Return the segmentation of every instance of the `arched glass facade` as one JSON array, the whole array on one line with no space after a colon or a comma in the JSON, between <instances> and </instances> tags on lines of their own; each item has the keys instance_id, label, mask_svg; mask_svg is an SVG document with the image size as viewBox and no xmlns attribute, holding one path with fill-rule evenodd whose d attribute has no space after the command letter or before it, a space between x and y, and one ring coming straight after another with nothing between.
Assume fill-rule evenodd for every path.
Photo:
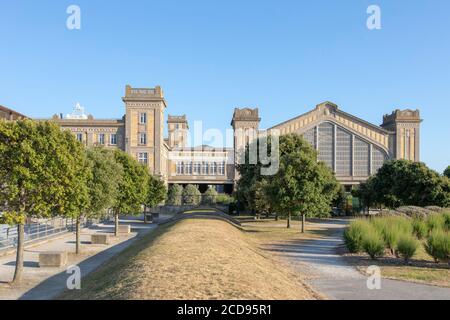
<instances>
[{"instance_id":1,"label":"arched glass facade","mask_svg":"<svg viewBox=\"0 0 450 320\"><path fill-rule=\"evenodd\" d=\"M367 177L376 172L388 158L386 152L375 145L368 142L362 138L340 126L330 122L322 122L316 127L311 128L302 134L305 139L318 151L318 160L323 162L333 169L337 177Z\"/></svg>"}]
</instances>

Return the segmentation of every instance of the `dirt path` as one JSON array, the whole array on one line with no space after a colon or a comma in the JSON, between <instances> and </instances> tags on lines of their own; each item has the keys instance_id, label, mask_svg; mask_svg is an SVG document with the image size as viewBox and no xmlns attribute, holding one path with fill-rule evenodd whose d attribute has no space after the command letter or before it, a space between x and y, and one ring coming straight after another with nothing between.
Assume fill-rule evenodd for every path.
<instances>
[{"instance_id":1,"label":"dirt path","mask_svg":"<svg viewBox=\"0 0 450 320\"><path fill-rule=\"evenodd\" d=\"M320 223L322 227L328 229L328 235L320 239L311 239L293 243L272 245L267 249L280 253L284 257L288 259L296 265L302 273L307 273L312 276L310 282L311 286L331 299L347 300L348 299L361 300L379 300L383 299L392 300L404 300L408 299L431 300L450 300L450 289L401 281L386 279L382 279L381 284L381 289L371 290L367 288L367 278L364 276L353 267L347 264L344 258L337 253L337 248L343 244L342 235L344 228L348 222L343 219L332 219Z\"/></svg>"}]
</instances>

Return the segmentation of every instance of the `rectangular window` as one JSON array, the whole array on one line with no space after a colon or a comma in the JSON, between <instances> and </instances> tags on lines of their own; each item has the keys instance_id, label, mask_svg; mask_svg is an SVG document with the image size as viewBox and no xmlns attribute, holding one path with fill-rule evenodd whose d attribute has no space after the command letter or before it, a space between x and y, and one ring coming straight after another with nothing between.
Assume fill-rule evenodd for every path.
<instances>
[{"instance_id":1,"label":"rectangular window","mask_svg":"<svg viewBox=\"0 0 450 320\"><path fill-rule=\"evenodd\" d=\"M110 137L110 144L113 145L117 145L117 135L115 134L111 134Z\"/></svg>"},{"instance_id":2,"label":"rectangular window","mask_svg":"<svg viewBox=\"0 0 450 320\"><path fill-rule=\"evenodd\" d=\"M178 175L183 175L184 173L184 163L182 162L177 162L176 167L176 171Z\"/></svg>"},{"instance_id":3,"label":"rectangular window","mask_svg":"<svg viewBox=\"0 0 450 320\"><path fill-rule=\"evenodd\" d=\"M139 116L139 123L142 124L146 124L147 122L147 113L140 113Z\"/></svg>"},{"instance_id":4,"label":"rectangular window","mask_svg":"<svg viewBox=\"0 0 450 320\"><path fill-rule=\"evenodd\" d=\"M138 153L138 162L144 164L148 164L148 153L144 152L142 153Z\"/></svg>"},{"instance_id":5,"label":"rectangular window","mask_svg":"<svg viewBox=\"0 0 450 320\"><path fill-rule=\"evenodd\" d=\"M193 166L192 162L190 162L186 164L186 174L191 175L192 175L193 170Z\"/></svg>"},{"instance_id":6,"label":"rectangular window","mask_svg":"<svg viewBox=\"0 0 450 320\"><path fill-rule=\"evenodd\" d=\"M76 136L77 141L82 142L83 140L83 134L81 133L77 133Z\"/></svg>"},{"instance_id":7,"label":"rectangular window","mask_svg":"<svg viewBox=\"0 0 450 320\"><path fill-rule=\"evenodd\" d=\"M210 174L215 175L217 174L217 165L214 161L212 164L211 162L210 169Z\"/></svg>"},{"instance_id":8,"label":"rectangular window","mask_svg":"<svg viewBox=\"0 0 450 320\"><path fill-rule=\"evenodd\" d=\"M147 143L146 133L139 133L139 144L142 145L146 145Z\"/></svg>"},{"instance_id":9,"label":"rectangular window","mask_svg":"<svg viewBox=\"0 0 450 320\"><path fill-rule=\"evenodd\" d=\"M225 163L223 162L221 163L219 163L218 168L218 174L220 175L224 175L225 173Z\"/></svg>"},{"instance_id":10,"label":"rectangular window","mask_svg":"<svg viewBox=\"0 0 450 320\"><path fill-rule=\"evenodd\" d=\"M204 162L202 164L202 170L201 174L206 175L208 175L208 167L209 169L208 163Z\"/></svg>"},{"instance_id":11,"label":"rectangular window","mask_svg":"<svg viewBox=\"0 0 450 320\"><path fill-rule=\"evenodd\" d=\"M193 174L200 174L201 172L201 164L199 163L194 163L193 172Z\"/></svg>"},{"instance_id":12,"label":"rectangular window","mask_svg":"<svg viewBox=\"0 0 450 320\"><path fill-rule=\"evenodd\" d=\"M99 134L98 137L98 142L100 145L104 145L105 143L105 134Z\"/></svg>"}]
</instances>

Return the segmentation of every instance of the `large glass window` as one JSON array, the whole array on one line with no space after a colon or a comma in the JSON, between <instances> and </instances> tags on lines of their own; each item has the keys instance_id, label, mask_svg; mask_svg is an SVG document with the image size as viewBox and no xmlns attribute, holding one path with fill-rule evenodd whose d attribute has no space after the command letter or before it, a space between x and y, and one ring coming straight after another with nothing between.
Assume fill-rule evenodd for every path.
<instances>
[{"instance_id":1,"label":"large glass window","mask_svg":"<svg viewBox=\"0 0 450 320\"><path fill-rule=\"evenodd\" d=\"M215 175L217 174L217 163L213 162L212 164L211 162L210 169L210 174Z\"/></svg>"},{"instance_id":2,"label":"large glass window","mask_svg":"<svg viewBox=\"0 0 450 320\"><path fill-rule=\"evenodd\" d=\"M333 124L326 122L319 125L319 140L318 147L319 151L318 160L322 161L326 164L331 168L333 168L334 149L333 147L334 133Z\"/></svg>"},{"instance_id":3,"label":"large glass window","mask_svg":"<svg viewBox=\"0 0 450 320\"><path fill-rule=\"evenodd\" d=\"M373 146L372 153L372 173L375 174L383 165L386 160L386 156L385 152L380 149L380 148Z\"/></svg>"},{"instance_id":4,"label":"large glass window","mask_svg":"<svg viewBox=\"0 0 450 320\"><path fill-rule=\"evenodd\" d=\"M218 174L220 175L224 175L225 173L225 163L223 162L221 163L219 163L218 166Z\"/></svg>"},{"instance_id":5,"label":"large glass window","mask_svg":"<svg viewBox=\"0 0 450 320\"><path fill-rule=\"evenodd\" d=\"M117 135L115 134L111 134L110 137L110 144L113 145L117 145Z\"/></svg>"},{"instance_id":6,"label":"large glass window","mask_svg":"<svg viewBox=\"0 0 450 320\"><path fill-rule=\"evenodd\" d=\"M355 136L354 147L354 176L361 177L366 177L370 175L369 166L370 166L369 161L369 144L360 139Z\"/></svg>"},{"instance_id":7,"label":"large glass window","mask_svg":"<svg viewBox=\"0 0 450 320\"><path fill-rule=\"evenodd\" d=\"M209 166L207 162L203 162L202 165L202 173L203 175L207 175L209 174L208 170L209 172L208 168L209 170Z\"/></svg>"},{"instance_id":8,"label":"large glass window","mask_svg":"<svg viewBox=\"0 0 450 320\"><path fill-rule=\"evenodd\" d=\"M82 142L83 140L83 134L81 133L77 133L76 135L77 141Z\"/></svg>"},{"instance_id":9,"label":"large glass window","mask_svg":"<svg viewBox=\"0 0 450 320\"><path fill-rule=\"evenodd\" d=\"M336 137L336 175L343 176L351 176L351 166L352 168L351 159L351 134L345 131L340 128L337 128Z\"/></svg>"},{"instance_id":10,"label":"large glass window","mask_svg":"<svg viewBox=\"0 0 450 320\"><path fill-rule=\"evenodd\" d=\"M310 129L303 134L303 138L308 142L310 143L313 148L316 148L316 129L315 127L311 129Z\"/></svg>"},{"instance_id":11,"label":"large glass window","mask_svg":"<svg viewBox=\"0 0 450 320\"><path fill-rule=\"evenodd\" d=\"M184 174L184 163L182 162L177 162L176 167L176 171L178 175L180 175Z\"/></svg>"}]
</instances>

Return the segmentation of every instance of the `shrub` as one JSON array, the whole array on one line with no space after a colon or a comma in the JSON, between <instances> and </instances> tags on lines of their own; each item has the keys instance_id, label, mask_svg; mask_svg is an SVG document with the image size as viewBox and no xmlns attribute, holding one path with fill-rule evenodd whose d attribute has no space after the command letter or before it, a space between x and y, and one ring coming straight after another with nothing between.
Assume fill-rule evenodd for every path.
<instances>
[{"instance_id":1,"label":"shrub","mask_svg":"<svg viewBox=\"0 0 450 320\"><path fill-rule=\"evenodd\" d=\"M213 186L209 186L208 188L203 195L203 202L206 204L214 204L216 203L218 194L216 190Z\"/></svg>"},{"instance_id":2,"label":"shrub","mask_svg":"<svg viewBox=\"0 0 450 320\"><path fill-rule=\"evenodd\" d=\"M397 248L399 255L404 258L405 262L407 262L413 257L416 252L419 245L419 242L411 235L402 235L399 239L398 241Z\"/></svg>"},{"instance_id":3,"label":"shrub","mask_svg":"<svg viewBox=\"0 0 450 320\"><path fill-rule=\"evenodd\" d=\"M382 237L386 248L390 249L391 253L394 254L397 248L397 244L399 239L401 235L412 235L413 230L410 219L402 217L394 216L388 216L390 217L377 218L372 221L373 226L374 225L375 229Z\"/></svg>"},{"instance_id":4,"label":"shrub","mask_svg":"<svg viewBox=\"0 0 450 320\"><path fill-rule=\"evenodd\" d=\"M375 259L378 257L383 256L385 247L384 242L381 235L375 230L372 229L364 235L362 243L362 246L364 250L371 258L371 259Z\"/></svg>"},{"instance_id":5,"label":"shrub","mask_svg":"<svg viewBox=\"0 0 450 320\"><path fill-rule=\"evenodd\" d=\"M227 205L233 202L234 201L233 197L227 194L218 194L216 198L216 201L217 203Z\"/></svg>"},{"instance_id":6,"label":"shrub","mask_svg":"<svg viewBox=\"0 0 450 320\"><path fill-rule=\"evenodd\" d=\"M426 220L429 231L431 232L435 230L440 230L444 228L444 223L445 223L443 215L435 213L428 216L427 220Z\"/></svg>"},{"instance_id":7,"label":"shrub","mask_svg":"<svg viewBox=\"0 0 450 320\"><path fill-rule=\"evenodd\" d=\"M414 219L412 222L413 232L415 236L419 239L423 239L427 236L428 232L428 228L426 222L421 219Z\"/></svg>"},{"instance_id":8,"label":"shrub","mask_svg":"<svg viewBox=\"0 0 450 320\"><path fill-rule=\"evenodd\" d=\"M357 253L363 251L362 240L363 242L363 237L371 228L369 222L364 220L354 220L347 228L344 233L344 240L346 245L348 249L351 253Z\"/></svg>"},{"instance_id":9,"label":"shrub","mask_svg":"<svg viewBox=\"0 0 450 320\"><path fill-rule=\"evenodd\" d=\"M450 256L450 234L438 229L434 229L429 235L426 242L425 247L427 253L434 258L435 262L444 261L449 260Z\"/></svg>"},{"instance_id":10,"label":"shrub","mask_svg":"<svg viewBox=\"0 0 450 320\"><path fill-rule=\"evenodd\" d=\"M169 189L168 193L167 204L170 205L178 206L182 204L182 197L183 187L177 184L173 184Z\"/></svg>"},{"instance_id":11,"label":"shrub","mask_svg":"<svg viewBox=\"0 0 450 320\"><path fill-rule=\"evenodd\" d=\"M201 194L197 186L191 185L187 185L184 189L182 195L184 204L189 205L198 205L200 202L201 198Z\"/></svg>"}]
</instances>

